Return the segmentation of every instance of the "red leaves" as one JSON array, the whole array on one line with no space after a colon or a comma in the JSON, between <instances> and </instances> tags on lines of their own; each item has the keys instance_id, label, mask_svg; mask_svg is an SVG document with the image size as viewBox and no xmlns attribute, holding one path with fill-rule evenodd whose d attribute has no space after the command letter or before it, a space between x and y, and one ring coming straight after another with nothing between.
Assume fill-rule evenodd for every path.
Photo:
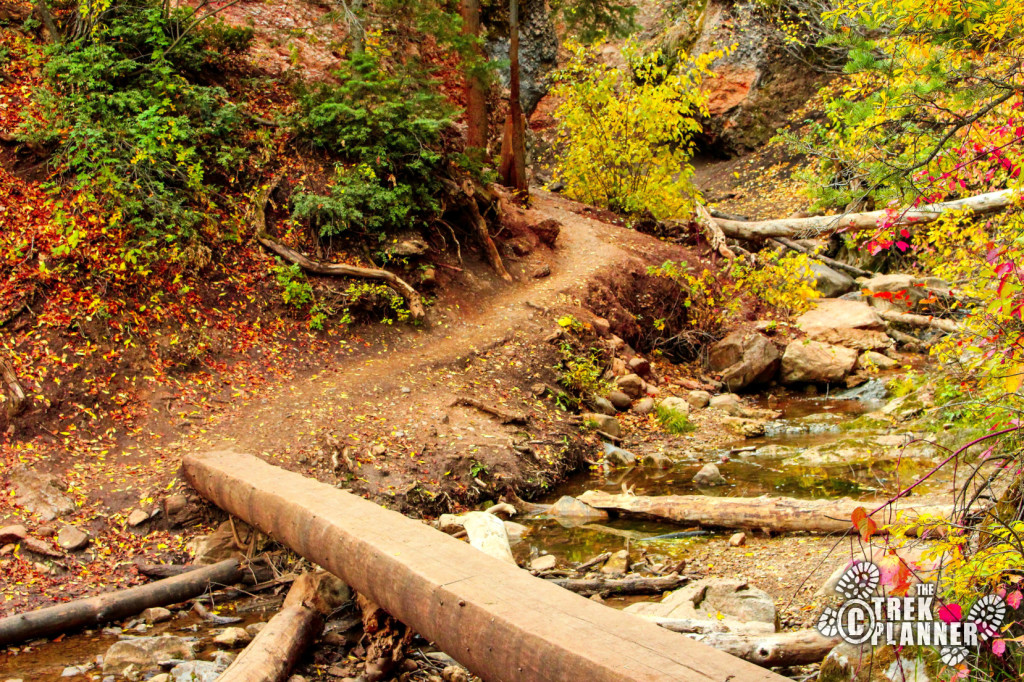
<instances>
[{"instance_id":1,"label":"red leaves","mask_svg":"<svg viewBox=\"0 0 1024 682\"><path fill-rule=\"evenodd\" d=\"M857 507L853 512L851 517L854 527L858 532L864 542L867 542L872 536L876 534L878 530L877 525L874 520L870 518L864 507Z\"/></svg>"}]
</instances>

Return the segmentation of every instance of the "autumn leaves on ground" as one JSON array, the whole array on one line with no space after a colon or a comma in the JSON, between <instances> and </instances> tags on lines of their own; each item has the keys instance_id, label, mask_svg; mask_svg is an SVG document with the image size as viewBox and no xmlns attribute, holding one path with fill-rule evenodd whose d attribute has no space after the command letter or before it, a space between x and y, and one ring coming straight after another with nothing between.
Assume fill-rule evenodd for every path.
<instances>
[{"instance_id":1,"label":"autumn leaves on ground","mask_svg":"<svg viewBox=\"0 0 1024 682\"><path fill-rule=\"evenodd\" d=\"M548 497L575 474L604 489L612 512L638 498L633 471L699 471L712 490L737 455L765 472L730 485L836 498L841 487L878 502L898 494L906 473L926 483L918 492L969 490L936 451L962 446L960 435L992 448L962 457L1002 465L969 504L982 499L986 512L958 508L968 531L997 539L959 543L954 521L935 524L927 550L946 557L949 599L1021 594L1015 421L1024 365L1020 214L1020 38L1011 20L1018 1L969 6L970 21L913 0L872 8L853 0L831 3L5 1L0 6L0 614L149 582L141 566L190 563L198 537L213 535L249 548L223 513L202 499L182 479L182 456L216 449L237 449L419 518ZM689 563L690 577L758 573L784 628L808 628L834 543L820 538L725 538L695 548L681 564L652 550L630 566L629 545L640 531L602 525L627 540L627 557L575 557L571 564L665 576ZM941 670L998 679L1020 670L1016 618L973 659ZM905 592L908 566L881 536L899 539L930 533L865 519L863 510L839 522L896 567L886 579ZM843 420L827 413L836 390L861 389L889 396L883 410ZM905 218L904 208L1004 191L999 205ZM850 433L850 440L791 449L785 429ZM885 210L836 235L809 215ZM322 664L336 678L365 673L373 663ZM786 415L824 395L818 423ZM431 679L432 663L393 672L408 679ZM517 557L537 574L576 570ZM668 490L655 474L639 473L640 486Z\"/></svg>"}]
</instances>

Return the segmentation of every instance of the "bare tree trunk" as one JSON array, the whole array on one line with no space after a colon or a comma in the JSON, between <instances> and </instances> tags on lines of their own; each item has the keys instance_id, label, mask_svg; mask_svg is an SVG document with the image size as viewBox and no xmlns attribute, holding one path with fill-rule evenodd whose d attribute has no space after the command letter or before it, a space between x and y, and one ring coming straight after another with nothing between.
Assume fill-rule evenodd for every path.
<instances>
[{"instance_id":1,"label":"bare tree trunk","mask_svg":"<svg viewBox=\"0 0 1024 682\"><path fill-rule=\"evenodd\" d=\"M528 192L528 184L525 166L525 129L520 98L519 36L518 0L510 0L510 46L509 50L510 68L510 89L508 117L505 124L499 169L499 174L504 185L515 190L517 194L524 195Z\"/></svg>"},{"instance_id":2,"label":"bare tree trunk","mask_svg":"<svg viewBox=\"0 0 1024 682\"><path fill-rule=\"evenodd\" d=\"M46 0L36 0L35 5L35 12L42 22L48 37L48 42L53 43L59 41L59 34Z\"/></svg>"},{"instance_id":3,"label":"bare tree trunk","mask_svg":"<svg viewBox=\"0 0 1024 682\"><path fill-rule=\"evenodd\" d=\"M802 234L811 235L825 234L842 230L856 231L877 228L879 224L891 218L895 219L895 224L923 224L935 221L947 210L969 209L978 215L1002 211L1012 205L1020 194L1015 190L1003 190L995 192L893 212L886 210L852 214L781 219L761 221L738 221L719 219L713 220L726 236L747 240L759 240L782 237L797 237Z\"/></svg>"},{"instance_id":4,"label":"bare tree trunk","mask_svg":"<svg viewBox=\"0 0 1024 682\"><path fill-rule=\"evenodd\" d=\"M173 577L136 587L41 609L0 619L0 647L31 639L51 636L87 626L94 626L136 615L148 608L178 603L199 596L212 587L234 584L242 580L243 570L235 558Z\"/></svg>"},{"instance_id":5,"label":"bare tree trunk","mask_svg":"<svg viewBox=\"0 0 1024 682\"><path fill-rule=\"evenodd\" d=\"M840 638L828 638L811 629L763 635L744 635L728 633L713 633L701 635L686 635L729 654L764 667L793 666L810 664L822 661L834 647L841 643Z\"/></svg>"},{"instance_id":6,"label":"bare tree trunk","mask_svg":"<svg viewBox=\"0 0 1024 682\"><path fill-rule=\"evenodd\" d=\"M286 680L303 652L322 632L325 619L330 613L350 599L351 592L339 579L328 572L306 573L297 579L287 594L282 609L274 616L245 649L217 679L221 682L280 682Z\"/></svg>"},{"instance_id":7,"label":"bare tree trunk","mask_svg":"<svg viewBox=\"0 0 1024 682\"><path fill-rule=\"evenodd\" d=\"M834 500L812 500L764 497L756 498L723 498L695 495L640 496L608 493L600 491L588 491L577 497L580 501L599 509L622 512L670 520L679 523L721 528L730 528L778 532L841 533L853 530L852 517L854 510L865 504L848 499ZM949 519L954 513L953 505L917 504L905 499L900 509L908 521L919 515L932 515ZM889 515L896 516L892 510L886 509L876 515L875 519L879 526L890 522Z\"/></svg>"},{"instance_id":8,"label":"bare tree trunk","mask_svg":"<svg viewBox=\"0 0 1024 682\"><path fill-rule=\"evenodd\" d=\"M524 682L575 679L591 682L752 681L780 680L784 678L625 613L603 606L530 575L527 571L495 559L427 525L329 485L271 465L255 457L231 452L215 452L183 457L185 478L201 495L343 579L352 588L452 656L482 679Z\"/></svg>"},{"instance_id":9,"label":"bare tree trunk","mask_svg":"<svg viewBox=\"0 0 1024 682\"><path fill-rule=\"evenodd\" d=\"M467 129L467 153L477 161L483 161L486 154L488 124L485 83L474 71L473 67L479 67L479 63L466 69L465 78ZM463 24L462 33L475 41L479 40L480 28L480 0L462 0L461 9ZM485 58L477 42L472 49L473 57L479 62Z\"/></svg>"},{"instance_id":10,"label":"bare tree trunk","mask_svg":"<svg viewBox=\"0 0 1024 682\"><path fill-rule=\"evenodd\" d=\"M676 573L671 575L645 578L639 577L616 579L588 578L579 579L559 578L549 580L559 586L582 595L587 596L595 594L620 596L660 594L686 585L691 579L687 576L680 576Z\"/></svg>"},{"instance_id":11,"label":"bare tree trunk","mask_svg":"<svg viewBox=\"0 0 1024 682\"><path fill-rule=\"evenodd\" d=\"M948 333L954 333L958 331L959 327L954 321L925 315L921 315L889 310L876 310L879 316L885 320L890 322L901 323L917 327L930 327Z\"/></svg>"},{"instance_id":12,"label":"bare tree trunk","mask_svg":"<svg viewBox=\"0 0 1024 682\"><path fill-rule=\"evenodd\" d=\"M871 277L875 274L856 267L813 252L799 243L787 238L780 237L772 240L782 246L806 255L820 261L831 268L837 270L842 271L853 277Z\"/></svg>"}]
</instances>

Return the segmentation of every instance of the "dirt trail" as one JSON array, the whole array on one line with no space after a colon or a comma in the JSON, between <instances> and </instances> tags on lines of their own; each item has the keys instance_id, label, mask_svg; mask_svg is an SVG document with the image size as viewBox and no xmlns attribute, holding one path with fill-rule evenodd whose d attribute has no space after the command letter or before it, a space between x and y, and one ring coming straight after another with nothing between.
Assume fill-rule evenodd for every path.
<instances>
[{"instance_id":1,"label":"dirt trail","mask_svg":"<svg viewBox=\"0 0 1024 682\"><path fill-rule=\"evenodd\" d=\"M613 268L632 258L631 251L650 238L572 212L568 200L541 192L535 196L534 208L546 217L556 218L564 225L551 261L551 276L540 279L526 277L492 295L485 294L468 304L451 302L440 310L434 310L427 328L399 334L394 343L348 365L330 368L293 385L278 387L255 404L230 412L191 446L231 447L250 452L271 452L294 449L300 424L335 422L354 412L353 402L380 403L381 396L392 395L407 386L405 409L424 409L426 403L439 405L452 399L438 392L434 372L470 356L510 342L515 335L551 331L550 317L540 314L557 303L560 295L570 294L602 269Z\"/></svg>"}]
</instances>

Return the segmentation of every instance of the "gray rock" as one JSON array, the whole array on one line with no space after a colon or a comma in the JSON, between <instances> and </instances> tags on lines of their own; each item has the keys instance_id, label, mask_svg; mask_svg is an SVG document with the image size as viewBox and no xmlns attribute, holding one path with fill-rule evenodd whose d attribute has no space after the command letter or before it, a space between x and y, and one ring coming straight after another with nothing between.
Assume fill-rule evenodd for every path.
<instances>
[{"instance_id":1,"label":"gray rock","mask_svg":"<svg viewBox=\"0 0 1024 682\"><path fill-rule=\"evenodd\" d=\"M170 672L170 678L172 682L214 682L228 666L230 663L205 661L189 661L175 666Z\"/></svg>"},{"instance_id":2,"label":"gray rock","mask_svg":"<svg viewBox=\"0 0 1024 682\"><path fill-rule=\"evenodd\" d=\"M882 370L888 370L897 367L899 363L895 360L883 354L873 351L866 351L858 357L857 366L865 369L876 368Z\"/></svg>"},{"instance_id":3,"label":"gray rock","mask_svg":"<svg viewBox=\"0 0 1024 682\"><path fill-rule=\"evenodd\" d=\"M142 612L140 616L144 621L150 625L167 621L172 618L172 612L166 608L160 607L151 607Z\"/></svg>"},{"instance_id":4,"label":"gray rock","mask_svg":"<svg viewBox=\"0 0 1024 682\"><path fill-rule=\"evenodd\" d=\"M618 413L614 405L609 399L601 397L596 397L591 402L592 407L596 413L606 415L614 415Z\"/></svg>"},{"instance_id":5,"label":"gray rock","mask_svg":"<svg viewBox=\"0 0 1024 682\"><path fill-rule=\"evenodd\" d=\"M892 342L886 333L884 321L867 303L839 299L820 299L815 308L799 316L795 321L795 326L804 332L810 339L824 343L839 345L860 350L878 350L891 346Z\"/></svg>"},{"instance_id":6,"label":"gray rock","mask_svg":"<svg viewBox=\"0 0 1024 682\"><path fill-rule=\"evenodd\" d=\"M729 416L722 419L722 424L732 432L741 437L746 438L753 438L765 435L766 430L765 421L758 419L754 419L739 417L733 417Z\"/></svg>"},{"instance_id":7,"label":"gray rock","mask_svg":"<svg viewBox=\"0 0 1024 682\"><path fill-rule=\"evenodd\" d=\"M266 626L266 622L258 622L250 624L245 627L246 632L252 637L255 638Z\"/></svg>"},{"instance_id":8,"label":"gray rock","mask_svg":"<svg viewBox=\"0 0 1024 682\"><path fill-rule=\"evenodd\" d=\"M215 644L229 648L239 648L244 646L250 642L252 638L245 629L238 627L227 627L215 636L213 640Z\"/></svg>"},{"instance_id":9,"label":"gray rock","mask_svg":"<svg viewBox=\"0 0 1024 682\"><path fill-rule=\"evenodd\" d=\"M134 665L140 670L153 668L165 662L179 660L192 661L195 657L192 646L183 638L170 636L160 637L133 637L116 642L105 653L103 663L103 673L117 675L130 665Z\"/></svg>"},{"instance_id":10,"label":"gray rock","mask_svg":"<svg viewBox=\"0 0 1024 682\"><path fill-rule=\"evenodd\" d=\"M529 117L548 90L548 74L557 67L559 43L553 23L544 3L528 1L520 5L520 56L521 102L525 115ZM507 88L509 84L509 37L497 33L486 42L484 48L490 61L505 64L498 73L502 86Z\"/></svg>"},{"instance_id":11,"label":"gray rock","mask_svg":"<svg viewBox=\"0 0 1024 682\"><path fill-rule=\"evenodd\" d=\"M750 386L769 382L774 378L779 366L779 352L773 343L757 331L736 331L713 345L709 354L709 365L712 370L722 374L722 383L731 390L741 390Z\"/></svg>"},{"instance_id":12,"label":"gray rock","mask_svg":"<svg viewBox=\"0 0 1024 682\"><path fill-rule=\"evenodd\" d=\"M468 535L470 545L495 558L515 565L516 563L511 551L509 540L503 521L495 515L485 512L470 512L463 515L463 525Z\"/></svg>"},{"instance_id":13,"label":"gray rock","mask_svg":"<svg viewBox=\"0 0 1024 682\"><path fill-rule=\"evenodd\" d=\"M713 463L707 463L699 470L692 480L697 486L704 487L709 487L727 484L727 480L722 476L717 466Z\"/></svg>"},{"instance_id":14,"label":"gray rock","mask_svg":"<svg viewBox=\"0 0 1024 682\"><path fill-rule=\"evenodd\" d=\"M642 459L642 465L645 467L660 469L669 469L673 467L673 462L666 454L659 452L645 453Z\"/></svg>"},{"instance_id":15,"label":"gray rock","mask_svg":"<svg viewBox=\"0 0 1024 682\"><path fill-rule=\"evenodd\" d=\"M741 401L738 395L731 393L725 393L713 397L709 400L708 407L711 409L719 409L729 414L737 413L742 408Z\"/></svg>"},{"instance_id":16,"label":"gray rock","mask_svg":"<svg viewBox=\"0 0 1024 682\"><path fill-rule=\"evenodd\" d=\"M840 381L852 371L856 363L858 355L856 350L814 341L798 341L789 343L783 356L781 378L784 383L834 383Z\"/></svg>"},{"instance_id":17,"label":"gray rock","mask_svg":"<svg viewBox=\"0 0 1024 682\"><path fill-rule=\"evenodd\" d=\"M691 408L690 403L685 399L672 396L662 399L658 404L659 408L684 417L688 416Z\"/></svg>"},{"instance_id":18,"label":"gray rock","mask_svg":"<svg viewBox=\"0 0 1024 682\"><path fill-rule=\"evenodd\" d=\"M636 374L631 373L616 378L615 383L617 388L632 399L638 399L644 394L645 383L641 377Z\"/></svg>"},{"instance_id":19,"label":"gray rock","mask_svg":"<svg viewBox=\"0 0 1024 682\"><path fill-rule=\"evenodd\" d=\"M649 361L644 358L638 356L630 359L627 364L631 372L632 372L642 377L651 377L651 367Z\"/></svg>"},{"instance_id":20,"label":"gray rock","mask_svg":"<svg viewBox=\"0 0 1024 682\"><path fill-rule=\"evenodd\" d=\"M73 511L76 507L74 502L66 493L67 486L55 475L36 471L21 463L10 470L9 479L15 491L15 503L27 510L38 515L46 522Z\"/></svg>"},{"instance_id":21,"label":"gray rock","mask_svg":"<svg viewBox=\"0 0 1024 682\"><path fill-rule=\"evenodd\" d=\"M844 273L838 272L820 262L814 261L810 265L814 278L813 285L824 298L837 298L851 291L856 285L853 279Z\"/></svg>"},{"instance_id":22,"label":"gray rock","mask_svg":"<svg viewBox=\"0 0 1024 682\"><path fill-rule=\"evenodd\" d=\"M410 238L399 241L388 249L391 254L402 257L417 257L426 254L429 250L429 245L422 240L417 238Z\"/></svg>"},{"instance_id":23,"label":"gray rock","mask_svg":"<svg viewBox=\"0 0 1024 682\"><path fill-rule=\"evenodd\" d=\"M627 550L621 550L614 553L610 557L601 568L600 572L604 574L619 575L627 573L629 568L629 555Z\"/></svg>"},{"instance_id":24,"label":"gray rock","mask_svg":"<svg viewBox=\"0 0 1024 682\"><path fill-rule=\"evenodd\" d=\"M90 539L88 534L79 529L69 525L64 525L59 532L57 538L58 545L64 549L70 551L78 551L86 547Z\"/></svg>"},{"instance_id":25,"label":"gray rock","mask_svg":"<svg viewBox=\"0 0 1024 682\"><path fill-rule=\"evenodd\" d=\"M619 468L628 468L636 465L636 458L634 454L624 449L620 448L608 443L604 443L604 460L614 467Z\"/></svg>"},{"instance_id":26,"label":"gray rock","mask_svg":"<svg viewBox=\"0 0 1024 682\"><path fill-rule=\"evenodd\" d=\"M629 410L632 404L632 399L624 393L620 391L612 391L608 394L607 399L616 410L621 411Z\"/></svg>"},{"instance_id":27,"label":"gray rock","mask_svg":"<svg viewBox=\"0 0 1024 682\"><path fill-rule=\"evenodd\" d=\"M757 622L769 624L773 630L776 623L776 610L772 597L762 590L750 586L746 581L728 578L706 578L669 593L660 603L640 603L629 606L625 610L639 615L672 618L717 618L719 614L740 622Z\"/></svg>"},{"instance_id":28,"label":"gray rock","mask_svg":"<svg viewBox=\"0 0 1024 682\"><path fill-rule=\"evenodd\" d=\"M636 402L632 407L633 412L640 415L646 415L651 413L654 409L655 404L653 398L645 397Z\"/></svg>"},{"instance_id":29,"label":"gray rock","mask_svg":"<svg viewBox=\"0 0 1024 682\"><path fill-rule=\"evenodd\" d=\"M592 425L597 429L606 433L614 437L621 437L621 429L618 421L614 416L592 413L581 415L584 424Z\"/></svg>"},{"instance_id":30,"label":"gray rock","mask_svg":"<svg viewBox=\"0 0 1024 682\"><path fill-rule=\"evenodd\" d=\"M710 403L712 397L709 392L701 390L691 390L686 398L693 409L701 409L707 407Z\"/></svg>"}]
</instances>

